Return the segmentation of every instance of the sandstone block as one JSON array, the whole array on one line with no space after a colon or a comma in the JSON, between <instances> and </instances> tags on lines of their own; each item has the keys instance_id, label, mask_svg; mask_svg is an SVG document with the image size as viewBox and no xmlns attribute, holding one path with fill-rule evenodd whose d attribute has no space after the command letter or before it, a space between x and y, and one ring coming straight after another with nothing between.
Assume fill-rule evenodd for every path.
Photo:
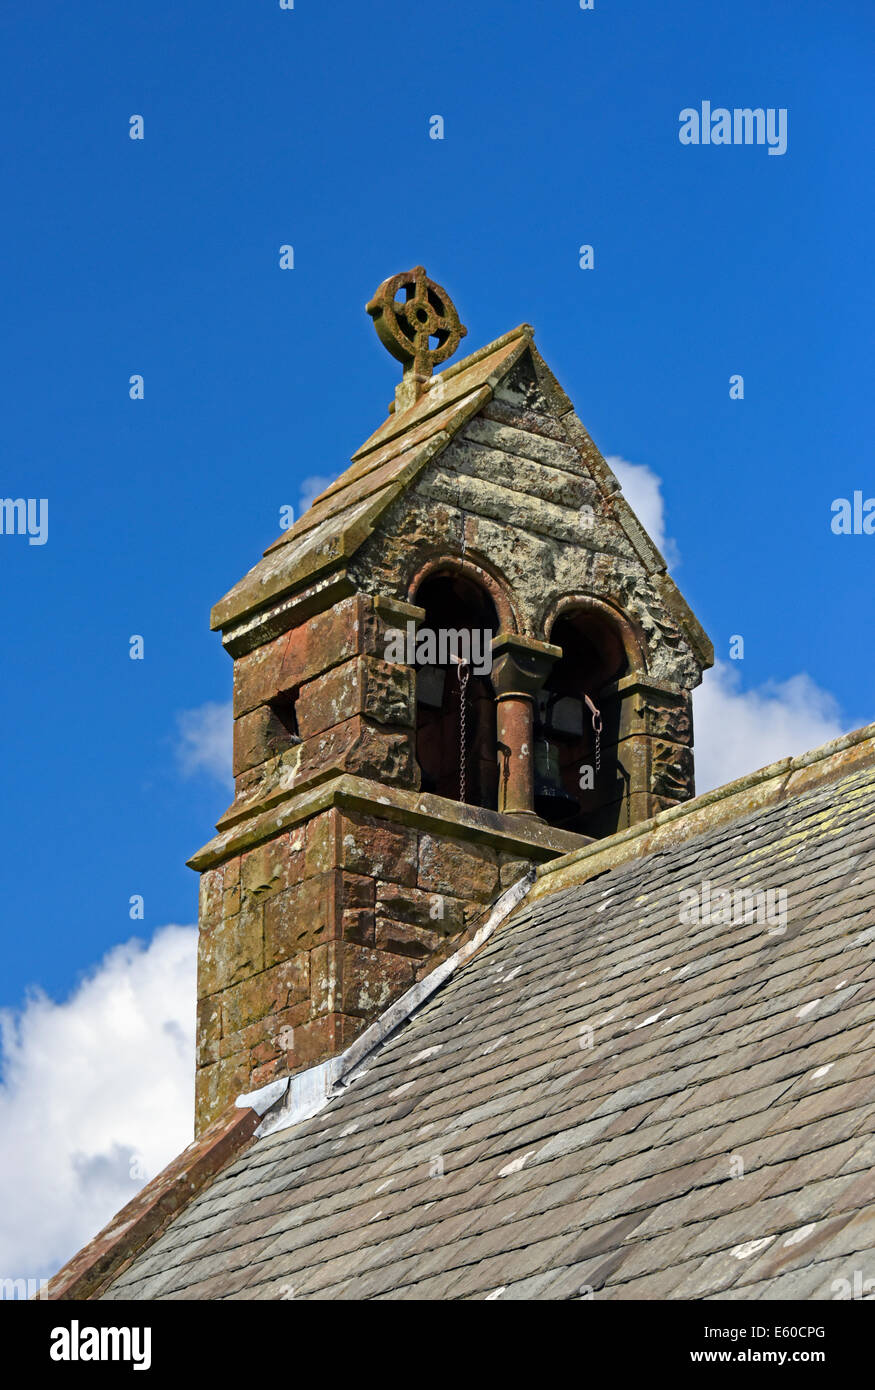
<instances>
[{"instance_id":1,"label":"sandstone block","mask_svg":"<svg viewBox=\"0 0 875 1390\"><path fill-rule=\"evenodd\" d=\"M528 871L531 867L531 862L524 859L501 857L500 862L500 888L503 892L519 881Z\"/></svg>"},{"instance_id":2,"label":"sandstone block","mask_svg":"<svg viewBox=\"0 0 875 1390\"><path fill-rule=\"evenodd\" d=\"M333 942L315 947L310 953L310 993L311 1017L338 1012L340 1006L340 979L338 945Z\"/></svg>"},{"instance_id":3,"label":"sandstone block","mask_svg":"<svg viewBox=\"0 0 875 1390\"><path fill-rule=\"evenodd\" d=\"M249 1051L251 1064L260 1063L281 1055L291 1046L291 1036L295 1027L307 1021L309 1017L309 1000L304 1001L278 1013L268 1015L246 1026L237 1032L221 1039L220 1056L232 1056L239 1052Z\"/></svg>"},{"instance_id":4,"label":"sandstone block","mask_svg":"<svg viewBox=\"0 0 875 1390\"><path fill-rule=\"evenodd\" d=\"M343 951L342 991L339 1006L345 1014L359 1015L370 1020L414 982L413 962L390 952L344 943Z\"/></svg>"},{"instance_id":5,"label":"sandstone block","mask_svg":"<svg viewBox=\"0 0 875 1390\"><path fill-rule=\"evenodd\" d=\"M211 928L223 918L224 868L220 866L202 873L199 886L199 920L202 930Z\"/></svg>"},{"instance_id":6,"label":"sandstone block","mask_svg":"<svg viewBox=\"0 0 875 1390\"><path fill-rule=\"evenodd\" d=\"M347 1018L335 1013L313 1019L294 1029L293 1048L285 1056L285 1066L282 1072L302 1070L342 1051L362 1029L363 1021Z\"/></svg>"},{"instance_id":7,"label":"sandstone block","mask_svg":"<svg viewBox=\"0 0 875 1390\"><path fill-rule=\"evenodd\" d=\"M681 801L693 795L694 785L693 751L687 746L654 738L652 748L651 773L651 790L655 798L666 798L671 801Z\"/></svg>"},{"instance_id":8,"label":"sandstone block","mask_svg":"<svg viewBox=\"0 0 875 1390\"><path fill-rule=\"evenodd\" d=\"M292 691L319 673L324 672L360 653L377 654L377 624L371 600L363 595L353 595L253 651L237 658L234 670L234 712L237 717L273 700L279 695Z\"/></svg>"},{"instance_id":9,"label":"sandstone block","mask_svg":"<svg viewBox=\"0 0 875 1390\"><path fill-rule=\"evenodd\" d=\"M374 944L380 950L420 960L434 953L444 940L443 933L383 917L377 917Z\"/></svg>"},{"instance_id":10,"label":"sandstone block","mask_svg":"<svg viewBox=\"0 0 875 1390\"><path fill-rule=\"evenodd\" d=\"M476 844L439 840L428 833L420 836L418 886L428 891L449 894L479 902L489 902L497 892L499 881L497 856L494 850Z\"/></svg>"},{"instance_id":11,"label":"sandstone block","mask_svg":"<svg viewBox=\"0 0 875 1390\"><path fill-rule=\"evenodd\" d=\"M413 726L415 718L415 672L410 668L393 665L371 656L359 656L339 666L327 674L321 675L301 687L296 706L299 733L305 739L343 722L352 715L361 714L381 724Z\"/></svg>"},{"instance_id":12,"label":"sandstone block","mask_svg":"<svg viewBox=\"0 0 875 1390\"><path fill-rule=\"evenodd\" d=\"M373 878L365 875L342 872L340 876L340 885L341 901L344 909L374 908L376 900L376 884Z\"/></svg>"},{"instance_id":13,"label":"sandstone block","mask_svg":"<svg viewBox=\"0 0 875 1390\"><path fill-rule=\"evenodd\" d=\"M250 1071L248 1053L242 1054L215 1062L199 1069L196 1075L196 1102L197 1132L201 1134L207 1126L232 1104L238 1095L250 1089Z\"/></svg>"},{"instance_id":14,"label":"sandstone block","mask_svg":"<svg viewBox=\"0 0 875 1390\"><path fill-rule=\"evenodd\" d=\"M198 993L201 998L235 985L264 968L262 908L254 904L246 910L219 922L208 932L201 935L198 968Z\"/></svg>"},{"instance_id":15,"label":"sandstone block","mask_svg":"<svg viewBox=\"0 0 875 1390\"><path fill-rule=\"evenodd\" d=\"M270 705L262 704L254 710L235 719L233 729L233 771L235 776L285 751L292 744L292 731Z\"/></svg>"},{"instance_id":16,"label":"sandstone block","mask_svg":"<svg viewBox=\"0 0 875 1390\"><path fill-rule=\"evenodd\" d=\"M303 876L307 878L328 872L337 867L337 855L338 813L332 809L320 814L309 821L306 826L306 836L304 853Z\"/></svg>"},{"instance_id":17,"label":"sandstone block","mask_svg":"<svg viewBox=\"0 0 875 1390\"><path fill-rule=\"evenodd\" d=\"M348 815L343 818L341 843L342 867L359 874L392 881L409 886L416 886L417 838L414 830L381 824L367 817Z\"/></svg>"},{"instance_id":18,"label":"sandstone block","mask_svg":"<svg viewBox=\"0 0 875 1390\"><path fill-rule=\"evenodd\" d=\"M354 908L343 910L341 921L341 933L344 940L354 942L361 945L373 946L375 935L375 913L373 909Z\"/></svg>"},{"instance_id":19,"label":"sandstone block","mask_svg":"<svg viewBox=\"0 0 875 1390\"><path fill-rule=\"evenodd\" d=\"M389 732L357 715L307 739L300 746L298 768L295 780L296 786L332 773L344 771L384 782L414 785L414 764L413 733Z\"/></svg>"},{"instance_id":20,"label":"sandstone block","mask_svg":"<svg viewBox=\"0 0 875 1390\"><path fill-rule=\"evenodd\" d=\"M221 1037L221 1005L217 994L198 999L196 1018L196 1042L197 1064L199 1068L219 1060Z\"/></svg>"},{"instance_id":21,"label":"sandstone block","mask_svg":"<svg viewBox=\"0 0 875 1390\"><path fill-rule=\"evenodd\" d=\"M223 991L221 997L223 1034L229 1035L270 1014L277 1014L308 998L310 987L310 954L305 952L292 960L282 962Z\"/></svg>"},{"instance_id":22,"label":"sandstone block","mask_svg":"<svg viewBox=\"0 0 875 1390\"><path fill-rule=\"evenodd\" d=\"M244 853L241 859L241 882L247 896L259 898L281 892L300 882L304 874L305 863L303 835L295 831L290 834L286 832Z\"/></svg>"},{"instance_id":23,"label":"sandstone block","mask_svg":"<svg viewBox=\"0 0 875 1390\"><path fill-rule=\"evenodd\" d=\"M440 893L426 891L393 883L378 882L376 889L376 903L378 912L397 921L424 928L428 931L442 935L451 934L461 929L463 922L463 905L459 900Z\"/></svg>"},{"instance_id":24,"label":"sandstone block","mask_svg":"<svg viewBox=\"0 0 875 1390\"><path fill-rule=\"evenodd\" d=\"M303 881L270 898L264 906L264 927L265 967L327 942L333 934L335 917L335 874L327 873Z\"/></svg>"}]
</instances>

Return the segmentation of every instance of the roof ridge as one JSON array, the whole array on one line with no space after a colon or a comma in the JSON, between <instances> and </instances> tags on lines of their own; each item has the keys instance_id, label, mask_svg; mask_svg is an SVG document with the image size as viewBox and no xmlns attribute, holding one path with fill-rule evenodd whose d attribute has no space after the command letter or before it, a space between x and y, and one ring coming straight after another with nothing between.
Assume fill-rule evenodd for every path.
<instances>
[{"instance_id":1,"label":"roof ridge","mask_svg":"<svg viewBox=\"0 0 875 1390\"><path fill-rule=\"evenodd\" d=\"M429 386L433 382L444 381L451 378L467 368L477 364L486 357L499 350L517 338L525 337L533 341L535 331L531 324L523 323L508 331L489 343L471 353L465 357L454 362L441 372L435 374L430 380Z\"/></svg>"},{"instance_id":2,"label":"roof ridge","mask_svg":"<svg viewBox=\"0 0 875 1390\"><path fill-rule=\"evenodd\" d=\"M217 1176L251 1139L263 1111L254 1096L245 1106L230 1107L151 1180L84 1246L49 1280L48 1300L80 1300L97 1298L129 1262L157 1239L170 1222Z\"/></svg>"},{"instance_id":3,"label":"roof ridge","mask_svg":"<svg viewBox=\"0 0 875 1390\"><path fill-rule=\"evenodd\" d=\"M875 721L805 753L781 759L683 803L664 810L649 819L541 865L532 892L533 899L558 892L655 851L676 846L686 840L739 819L750 812L768 807L840 778L864 767L875 766Z\"/></svg>"},{"instance_id":4,"label":"roof ridge","mask_svg":"<svg viewBox=\"0 0 875 1390\"><path fill-rule=\"evenodd\" d=\"M345 1051L334 1058L238 1098L237 1105L261 1110L265 1115L255 1132L256 1139L289 1128L319 1113L355 1076L362 1063L374 1054L394 1032L485 944L494 931L526 898L535 899L585 881L623 863L739 818L747 811L770 805L852 772L856 763L875 765L875 722L794 758L784 758L638 824L628 830L576 850L529 871L494 901L486 921L455 953L422 978L373 1021ZM731 816L708 816L712 807L729 807L748 790L762 788L778 793L755 799L755 805L737 806ZM540 886L552 874L594 860L599 864L591 871L555 886ZM791 791L791 778L813 767L820 773ZM678 837L670 834L677 821L683 819L697 828ZM863 746L864 756L844 759L842 755ZM603 864L606 853L614 862ZM699 818L708 822L698 827Z\"/></svg>"}]
</instances>

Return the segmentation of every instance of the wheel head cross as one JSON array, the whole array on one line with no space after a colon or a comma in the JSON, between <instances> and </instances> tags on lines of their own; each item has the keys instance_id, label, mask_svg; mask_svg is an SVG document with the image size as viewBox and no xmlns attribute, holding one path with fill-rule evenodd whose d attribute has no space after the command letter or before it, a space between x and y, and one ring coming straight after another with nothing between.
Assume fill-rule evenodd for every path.
<instances>
[{"instance_id":1,"label":"wheel head cross","mask_svg":"<svg viewBox=\"0 0 875 1390\"><path fill-rule=\"evenodd\" d=\"M423 267L418 266L411 270L394 275L381 284L366 307L382 343L393 356L403 364L405 379L412 378L417 396L424 390L436 365L446 361L455 351L467 332L447 292L427 276Z\"/></svg>"}]
</instances>

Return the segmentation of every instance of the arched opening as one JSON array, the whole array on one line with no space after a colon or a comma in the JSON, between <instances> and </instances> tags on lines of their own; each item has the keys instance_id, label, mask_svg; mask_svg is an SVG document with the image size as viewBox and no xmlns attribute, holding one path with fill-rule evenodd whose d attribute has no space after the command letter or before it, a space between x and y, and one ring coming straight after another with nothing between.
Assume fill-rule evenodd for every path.
<instances>
[{"instance_id":1,"label":"arched opening","mask_svg":"<svg viewBox=\"0 0 875 1390\"><path fill-rule=\"evenodd\" d=\"M459 571L432 572L419 586L413 601L426 610L416 640L417 700L417 753L422 790L455 800L462 800L462 689L453 655L470 655L471 671L465 691L464 732L464 799L468 804L495 809L498 803L498 779L495 699L488 673L491 662L491 640L498 629L498 615L490 595Z\"/></svg>"},{"instance_id":2,"label":"arched opening","mask_svg":"<svg viewBox=\"0 0 875 1390\"><path fill-rule=\"evenodd\" d=\"M551 824L582 835L601 836L616 828L611 822L610 807L619 805L625 789L618 782L616 759L604 753L617 748L619 709L616 699L605 699L605 692L630 669L620 629L601 611L594 608L571 608L560 613L550 631L550 642L562 649L562 658L555 663L536 702L534 724L534 805L536 813ZM586 698L597 708L602 724L597 750L593 711Z\"/></svg>"}]
</instances>

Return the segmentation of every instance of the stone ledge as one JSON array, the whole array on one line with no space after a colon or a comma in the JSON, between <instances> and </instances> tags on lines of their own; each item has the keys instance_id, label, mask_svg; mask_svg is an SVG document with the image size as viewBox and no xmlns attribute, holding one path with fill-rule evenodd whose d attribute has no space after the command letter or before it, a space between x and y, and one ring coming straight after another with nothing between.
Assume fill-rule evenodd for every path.
<instances>
[{"instance_id":1,"label":"stone ledge","mask_svg":"<svg viewBox=\"0 0 875 1390\"><path fill-rule=\"evenodd\" d=\"M261 1119L261 1111L251 1108L230 1108L135 1196L108 1225L68 1262L49 1282L48 1296L49 1300L79 1300L99 1297L101 1292L146 1245L151 1244L183 1207L206 1186L251 1139Z\"/></svg>"},{"instance_id":2,"label":"stone ledge","mask_svg":"<svg viewBox=\"0 0 875 1390\"><path fill-rule=\"evenodd\" d=\"M577 885L652 852L672 848L692 838L728 824L756 810L763 809L866 767L875 767L875 722L797 757L783 759L698 797L666 810L619 833L540 866L529 900L535 900Z\"/></svg>"},{"instance_id":3,"label":"stone ledge","mask_svg":"<svg viewBox=\"0 0 875 1390\"><path fill-rule=\"evenodd\" d=\"M246 615L234 624L228 624L223 630L222 642L224 647L233 658L244 655L292 629L310 618L331 608L358 592L342 564L333 572L316 580L312 585L267 603L265 607Z\"/></svg>"},{"instance_id":4,"label":"stone ledge","mask_svg":"<svg viewBox=\"0 0 875 1390\"><path fill-rule=\"evenodd\" d=\"M220 832L186 862L196 872L215 867L242 851L270 839L334 805L428 831L435 830L493 846L524 857L542 859L565 856L587 843L586 838L539 823L535 818L522 818L464 804L431 794L411 791L346 774L300 792L290 791L282 801Z\"/></svg>"}]
</instances>

